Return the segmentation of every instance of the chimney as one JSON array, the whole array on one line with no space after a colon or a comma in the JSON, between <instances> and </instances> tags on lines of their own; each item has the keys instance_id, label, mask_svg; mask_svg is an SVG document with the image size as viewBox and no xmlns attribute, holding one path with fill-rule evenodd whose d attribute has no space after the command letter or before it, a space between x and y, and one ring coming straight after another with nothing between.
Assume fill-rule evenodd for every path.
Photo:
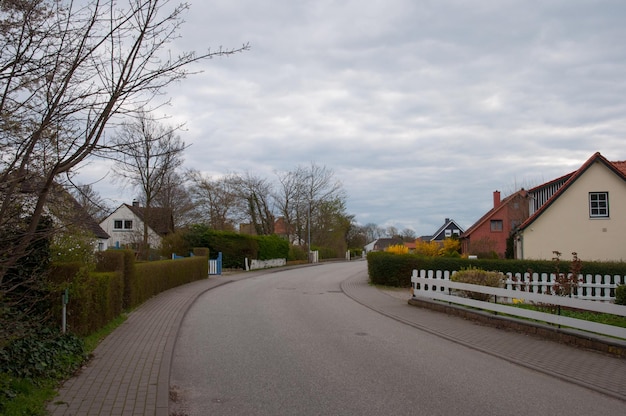
<instances>
[{"instance_id":1,"label":"chimney","mask_svg":"<svg viewBox=\"0 0 626 416\"><path fill-rule=\"evenodd\" d=\"M501 201L501 197L500 192L496 190L496 191L493 192L493 204L494 208L496 208L500 206Z\"/></svg>"},{"instance_id":2,"label":"chimney","mask_svg":"<svg viewBox=\"0 0 626 416\"><path fill-rule=\"evenodd\" d=\"M132 204L132 206L137 207L139 207L139 201L137 199L133 199Z\"/></svg>"}]
</instances>

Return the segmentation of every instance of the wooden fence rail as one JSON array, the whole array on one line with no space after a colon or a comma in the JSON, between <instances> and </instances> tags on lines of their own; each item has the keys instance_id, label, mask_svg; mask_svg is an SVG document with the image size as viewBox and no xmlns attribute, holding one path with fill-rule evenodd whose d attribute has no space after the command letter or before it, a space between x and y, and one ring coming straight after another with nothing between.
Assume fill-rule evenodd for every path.
<instances>
[{"instance_id":1,"label":"wooden fence rail","mask_svg":"<svg viewBox=\"0 0 626 416\"><path fill-rule=\"evenodd\" d=\"M535 320L616 337L626 340L626 328L603 324L506 305L513 300L522 298L526 302L549 305L557 305L577 309L610 314L626 317L626 306L613 304L608 302L598 302L572 297L557 296L509 288L499 288L454 282L450 280L451 272L446 271L420 270L414 270L411 279L414 297L421 297L448 302ZM462 293L469 291L493 295L497 301L501 301L503 303L486 302L464 297Z\"/></svg>"}]
</instances>

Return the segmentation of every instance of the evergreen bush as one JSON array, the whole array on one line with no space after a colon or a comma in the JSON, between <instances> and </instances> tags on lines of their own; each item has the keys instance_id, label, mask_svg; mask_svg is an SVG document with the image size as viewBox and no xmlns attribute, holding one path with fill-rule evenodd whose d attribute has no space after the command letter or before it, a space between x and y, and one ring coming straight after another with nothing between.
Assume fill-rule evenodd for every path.
<instances>
[{"instance_id":1,"label":"evergreen bush","mask_svg":"<svg viewBox=\"0 0 626 416\"><path fill-rule=\"evenodd\" d=\"M450 280L454 282L464 283L492 287L503 287L503 283L506 277L505 275L501 273L474 268L469 268L467 269L458 271L451 276ZM469 291L461 291L465 296L475 300L488 301L493 295Z\"/></svg>"},{"instance_id":2,"label":"evergreen bush","mask_svg":"<svg viewBox=\"0 0 626 416\"><path fill-rule=\"evenodd\" d=\"M616 288L615 293L615 304L622 305L626 305L626 284L624 285L620 285Z\"/></svg>"}]
</instances>

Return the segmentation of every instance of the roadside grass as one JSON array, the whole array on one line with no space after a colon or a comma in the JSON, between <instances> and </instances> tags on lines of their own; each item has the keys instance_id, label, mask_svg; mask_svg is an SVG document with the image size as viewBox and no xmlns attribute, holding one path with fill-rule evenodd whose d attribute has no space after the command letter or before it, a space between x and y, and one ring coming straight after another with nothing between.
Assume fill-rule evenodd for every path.
<instances>
[{"instance_id":1,"label":"roadside grass","mask_svg":"<svg viewBox=\"0 0 626 416\"><path fill-rule=\"evenodd\" d=\"M84 353L79 356L74 355L61 357L72 370L56 377L38 377L34 378L16 377L6 373L0 373L0 415L9 416L42 416L47 415L46 404L54 399L61 382L72 377L85 363L85 357L89 358L99 343L114 330L125 322L127 315L123 313L100 330L82 339L84 346Z\"/></svg>"},{"instance_id":2,"label":"roadside grass","mask_svg":"<svg viewBox=\"0 0 626 416\"><path fill-rule=\"evenodd\" d=\"M45 404L52 399L56 393L55 388L56 382L52 380L43 380L33 381L26 379L19 379L10 377L3 374L0 378L2 378L2 386L0 386L4 391L9 392L9 397L5 401L3 393L0 404L1 414L8 416L16 416L20 415L37 416L46 414Z\"/></svg>"},{"instance_id":3,"label":"roadside grass","mask_svg":"<svg viewBox=\"0 0 626 416\"><path fill-rule=\"evenodd\" d=\"M598 323L626 328L626 317L610 314L581 310L571 309L562 307L559 311L554 305L541 305L522 303L508 304L507 305L547 313L557 314L563 316Z\"/></svg>"}]
</instances>

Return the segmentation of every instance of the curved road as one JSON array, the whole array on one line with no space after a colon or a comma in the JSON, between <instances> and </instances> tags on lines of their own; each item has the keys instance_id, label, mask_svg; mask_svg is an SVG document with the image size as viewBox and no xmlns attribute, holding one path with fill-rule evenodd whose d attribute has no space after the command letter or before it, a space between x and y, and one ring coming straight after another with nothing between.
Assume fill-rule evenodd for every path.
<instances>
[{"instance_id":1,"label":"curved road","mask_svg":"<svg viewBox=\"0 0 626 416\"><path fill-rule=\"evenodd\" d=\"M497 415L624 415L626 407L624 402L457 344L399 322L365 307L341 293L340 283L350 277L366 273L367 262L347 262L257 274L207 292L198 299L184 319L175 348L170 379L175 403L170 409L170 414L187 415Z\"/></svg>"}]
</instances>

